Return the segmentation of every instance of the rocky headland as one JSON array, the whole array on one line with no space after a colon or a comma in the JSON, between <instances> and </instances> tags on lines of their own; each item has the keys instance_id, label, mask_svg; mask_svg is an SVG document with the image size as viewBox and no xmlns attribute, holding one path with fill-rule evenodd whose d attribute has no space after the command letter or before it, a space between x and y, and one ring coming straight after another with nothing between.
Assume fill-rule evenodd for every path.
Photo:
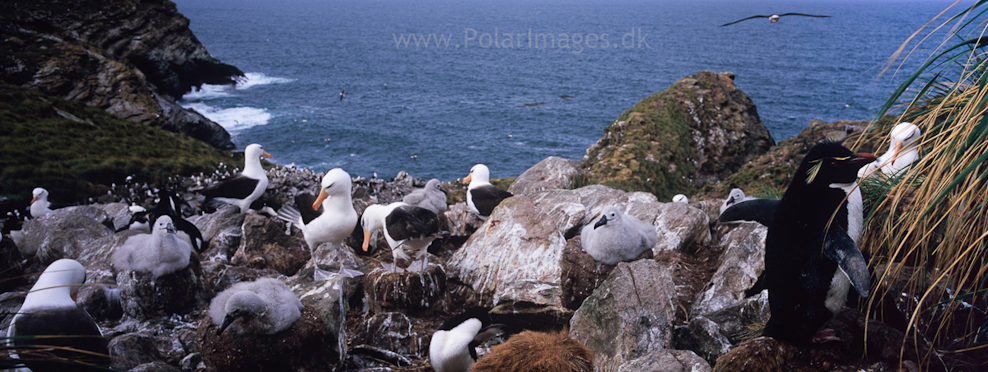
<instances>
[{"instance_id":1,"label":"rocky headland","mask_svg":"<svg viewBox=\"0 0 988 372\"><path fill-rule=\"evenodd\" d=\"M221 149L234 148L229 135L223 128L198 113L181 108L174 101L192 88L207 84L231 84L244 74L238 69L211 57L188 27L190 21L177 11L175 4L167 0L144 1L130 0L96 1L74 0L57 2L43 1L4 1L0 8L0 80L13 85L34 89L44 94L84 103L125 119L151 126L185 134Z\"/></svg>"}]
</instances>

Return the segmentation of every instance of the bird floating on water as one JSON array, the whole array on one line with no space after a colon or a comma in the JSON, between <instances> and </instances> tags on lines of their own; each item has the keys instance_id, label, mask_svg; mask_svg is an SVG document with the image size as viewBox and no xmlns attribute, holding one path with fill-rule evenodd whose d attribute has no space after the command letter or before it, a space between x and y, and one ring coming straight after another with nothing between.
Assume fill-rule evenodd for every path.
<instances>
[{"instance_id":1,"label":"bird floating on water","mask_svg":"<svg viewBox=\"0 0 988 372\"><path fill-rule=\"evenodd\" d=\"M825 17L832 17L827 15L816 15L801 13L797 13L791 12L789 13L780 14L762 15L756 15L748 17L735 21L726 23L719 26L722 27L734 24L751 19L758 18L768 18L771 23L777 23L781 17L790 15L812 17L824 18Z\"/></svg>"}]
</instances>

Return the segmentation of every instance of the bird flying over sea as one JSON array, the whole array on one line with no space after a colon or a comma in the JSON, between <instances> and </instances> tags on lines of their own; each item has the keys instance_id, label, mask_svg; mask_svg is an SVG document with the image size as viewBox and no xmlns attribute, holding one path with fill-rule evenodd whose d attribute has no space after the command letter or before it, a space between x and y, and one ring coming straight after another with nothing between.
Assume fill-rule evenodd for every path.
<instances>
[{"instance_id":1,"label":"bird flying over sea","mask_svg":"<svg viewBox=\"0 0 988 372\"><path fill-rule=\"evenodd\" d=\"M758 18L768 18L771 23L777 23L781 17L790 15L812 17L824 18L825 17L832 17L827 15L816 15L801 13L797 13L791 12L789 13L780 14L762 15L757 15L751 16L735 21L726 23L719 26L722 27L734 24L751 19Z\"/></svg>"}]
</instances>

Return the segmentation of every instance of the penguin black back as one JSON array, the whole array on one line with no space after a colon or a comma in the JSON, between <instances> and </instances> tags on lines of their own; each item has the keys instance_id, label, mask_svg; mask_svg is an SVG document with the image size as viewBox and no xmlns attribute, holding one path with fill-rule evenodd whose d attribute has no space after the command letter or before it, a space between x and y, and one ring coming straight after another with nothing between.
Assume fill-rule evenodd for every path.
<instances>
[{"instance_id":1,"label":"penguin black back","mask_svg":"<svg viewBox=\"0 0 988 372\"><path fill-rule=\"evenodd\" d=\"M856 171L876 158L870 154L856 154L835 142L824 142L813 147L804 158L781 201L766 238L765 274L764 283L769 292L771 316L763 333L767 336L790 342L806 342L811 340L821 326L829 320L843 306L849 286L853 286L862 297L866 297L870 284L866 264L852 237L848 234L849 224L848 195L856 190Z\"/></svg>"}]
</instances>

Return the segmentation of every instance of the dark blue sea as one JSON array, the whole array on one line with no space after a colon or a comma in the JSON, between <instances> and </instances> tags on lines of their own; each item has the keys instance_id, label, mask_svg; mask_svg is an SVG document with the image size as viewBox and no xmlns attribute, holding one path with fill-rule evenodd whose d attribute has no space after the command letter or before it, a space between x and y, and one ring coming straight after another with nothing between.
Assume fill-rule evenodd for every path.
<instances>
[{"instance_id":1,"label":"dark blue sea","mask_svg":"<svg viewBox=\"0 0 988 372\"><path fill-rule=\"evenodd\" d=\"M407 1L225 0L175 0L197 37L214 56L247 72L247 80L236 87L207 86L184 97L181 105L197 110L229 129L238 147L260 142L279 165L295 164L321 172L338 166L355 175L391 178L403 169L418 178L450 180L466 176L473 163L486 163L494 178L516 176L545 157L553 155L578 160L620 114L646 96L663 90L679 79L702 70L735 72L737 86L752 98L763 121L777 141L795 135L812 120L872 119L891 91L929 55L929 49L919 49L896 76L894 68L880 75L886 62L904 40L949 5L951 1L726 1L722 0L660 1L632 0L605 1L537 0L476 1L438 0ZM831 18L784 17L776 25L760 18L725 27L718 26L750 15L788 12L820 14Z\"/></svg>"}]
</instances>

